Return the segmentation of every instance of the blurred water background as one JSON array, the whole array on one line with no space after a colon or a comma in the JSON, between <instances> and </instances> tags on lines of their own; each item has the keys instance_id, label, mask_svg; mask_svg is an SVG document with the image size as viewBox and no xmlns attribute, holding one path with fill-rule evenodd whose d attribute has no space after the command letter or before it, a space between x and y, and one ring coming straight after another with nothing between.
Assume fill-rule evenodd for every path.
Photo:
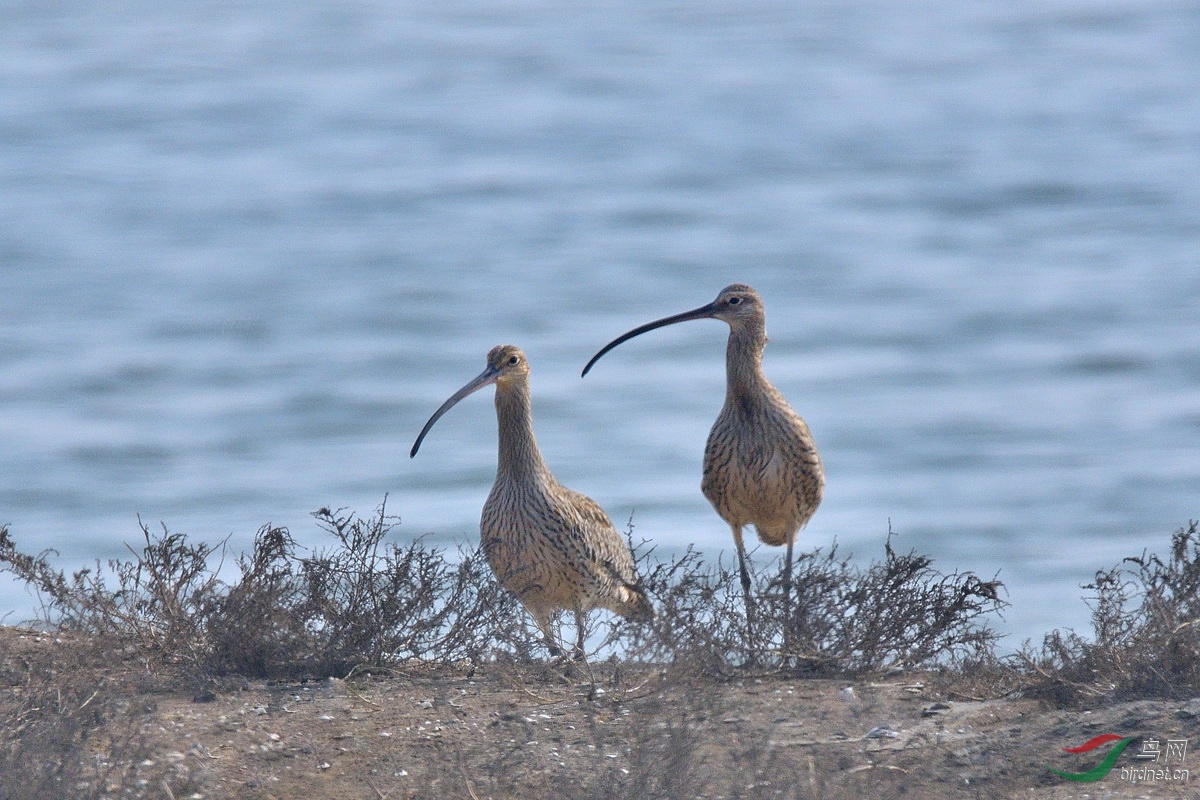
<instances>
[{"instance_id":1,"label":"blurred water background","mask_svg":"<svg viewBox=\"0 0 1200 800\"><path fill-rule=\"evenodd\" d=\"M1088 628L1081 583L1125 556L1166 549L1170 532L1200 514L1200 14L1195 2L855 2L519 3L83 2L24 0L0 6L0 515L23 550L59 549L64 568L121 555L140 538L136 519L242 550L262 523L285 524L306 547L326 542L308 514L322 505L370 514L387 494L402 537L426 536L436 546L472 545L496 460L491 391L469 398L440 422L414 461L406 453L427 416L480 369L490 346L511 341L525 349L533 368L535 430L547 461L563 483L589 495L668 556L693 543L709 554L731 553L729 531L698 492L703 441L723 399L725 325L703 321L664 329L620 347L582 381L578 371L601 344L638 323L705 304L733 280L754 284L768 304L767 373L811 425L827 465L827 497L800 543L878 559L888 528L943 569L1000 575L1013 605L999 626L1013 647L1054 627ZM30 616L36 599L0 575L0 611L10 623Z\"/></svg>"}]
</instances>

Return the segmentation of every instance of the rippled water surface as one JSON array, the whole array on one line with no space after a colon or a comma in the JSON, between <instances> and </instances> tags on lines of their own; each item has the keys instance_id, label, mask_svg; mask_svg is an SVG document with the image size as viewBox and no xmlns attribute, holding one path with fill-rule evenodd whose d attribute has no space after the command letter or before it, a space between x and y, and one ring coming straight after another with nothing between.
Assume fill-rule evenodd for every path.
<instances>
[{"instance_id":1,"label":"rippled water surface","mask_svg":"<svg viewBox=\"0 0 1200 800\"><path fill-rule=\"evenodd\" d=\"M692 543L713 554L730 548L729 531L698 492L703 441L723 399L724 324L710 321L673 326L622 345L581 381L578 371L601 344L634 325L705 303L732 280L754 284L768 304L767 373L811 425L826 464L828 493L801 544L879 558L888 526L944 569L1001 575L1013 606L1000 625L1013 643L1056 626L1087 627L1080 583L1124 556L1166 547L1170 533L1200 511L1200 14L1193 3L779 3L437 4L5 3L0 49L0 514L23 550L59 549L64 567L119 555L138 538L137 519L242 549L264 522L287 525L306 546L322 542L308 513L323 505L369 512L387 495L403 536L427 535L438 544L472 543L495 465L495 417L486 392L464 401L437 425L414 461L406 453L429 413L482 368L487 348L506 341L523 346L533 366L535 428L555 475L671 554ZM0 611L26 618L34 599L0 576Z\"/></svg>"}]
</instances>

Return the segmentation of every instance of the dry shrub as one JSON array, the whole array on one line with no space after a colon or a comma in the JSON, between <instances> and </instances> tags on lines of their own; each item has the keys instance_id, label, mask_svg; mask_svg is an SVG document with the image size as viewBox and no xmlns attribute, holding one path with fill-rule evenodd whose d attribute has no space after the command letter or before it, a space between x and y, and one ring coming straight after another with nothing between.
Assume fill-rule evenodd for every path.
<instances>
[{"instance_id":1,"label":"dry shrub","mask_svg":"<svg viewBox=\"0 0 1200 800\"><path fill-rule=\"evenodd\" d=\"M605 619L605 647L627 660L652 664L663 663L697 672L723 673L744 659L747 626L736 574L719 563L711 564L690 546L682 556L666 561L654 559L652 549L633 547L639 573L655 607L656 617L650 622L637 622L616 618Z\"/></svg>"},{"instance_id":2,"label":"dry shrub","mask_svg":"<svg viewBox=\"0 0 1200 800\"><path fill-rule=\"evenodd\" d=\"M419 540L405 545L383 542L396 520L385 515L383 507L369 521L323 509L314 515L323 528L335 537L337 546L300 561L304 588L302 612L317 652L326 655L315 660L313 670L321 674L342 673L360 665L385 665L416 660L446 664L458 662L482 663L502 652L527 657L533 655L527 644L511 635L511 621L524 614L515 598L498 585L480 551L460 552L458 561L448 560L441 551L426 548Z\"/></svg>"},{"instance_id":3,"label":"dry shrub","mask_svg":"<svg viewBox=\"0 0 1200 800\"><path fill-rule=\"evenodd\" d=\"M133 781L122 766L144 760L143 740L139 735L140 713L146 710L129 699L133 693L128 678L113 668L115 654L88 640L64 640L34 631L7 630L0 647L0 800L56 800L97 798L114 787L116 792L132 788Z\"/></svg>"},{"instance_id":4,"label":"dry shrub","mask_svg":"<svg viewBox=\"0 0 1200 800\"><path fill-rule=\"evenodd\" d=\"M142 656L198 676L233 674L266 677L343 675L357 668L391 667L414 662L441 664L529 661L543 650L516 598L499 587L479 551L460 552L455 559L418 541L402 543L387 540L397 523L382 504L369 519L323 509L313 514L333 544L303 557L286 529L266 525L258 531L252 552L237 559L238 577L228 584L217 577L224 548L194 543L165 529L155 536L142 524L143 548L134 558L80 571L68 579L49 565L47 553L32 558L18 552L5 531L0 532L0 564L37 589L45 600L42 623L112 638L135 646ZM998 582L985 582L968 573L941 574L926 556L897 554L887 536L884 560L862 568L839 556L836 547L797 556L790 599L785 597L779 558L752 576L752 613L748 615L734 566L706 560L693 549L674 559L656 559L651 548L632 542L632 523L627 534L645 584L659 612L652 622L640 623L594 613L587 622L592 661L602 659L639 664L670 664L698 673L726 674L743 667L827 675L928 668L990 652L997 636L982 621L1005 606L997 597Z\"/></svg>"},{"instance_id":5,"label":"dry shrub","mask_svg":"<svg viewBox=\"0 0 1200 800\"><path fill-rule=\"evenodd\" d=\"M80 569L69 579L49 565L50 550L33 557L18 552L6 528L0 529L0 565L31 586L42 598L42 625L131 642L148 656L195 665L204 661L203 634L211 613L211 607L221 588L215 571L208 562L217 549L205 544L192 545L183 535L169 533L164 526L162 537L156 537L139 521L145 545L130 561L108 560L108 576L98 562L95 569Z\"/></svg>"},{"instance_id":6,"label":"dry shrub","mask_svg":"<svg viewBox=\"0 0 1200 800\"><path fill-rule=\"evenodd\" d=\"M751 571L753 605L748 616L735 565L709 564L692 548L675 560L653 563L645 552L640 554L641 569L660 615L645 625L613 620L607 641L622 641L626 658L652 663L669 662L720 675L742 666L782 669L816 675L853 675L896 669L928 669L990 654L999 635L985 624L986 616L1002 611L1006 604L998 598L999 581L983 581L971 573L944 574L934 569L930 558L913 553L899 554L892 548L889 530L883 561L861 567L838 555L837 547L798 555L794 561L791 598L786 597L780 558L765 572Z\"/></svg>"},{"instance_id":7,"label":"dry shrub","mask_svg":"<svg viewBox=\"0 0 1200 800\"><path fill-rule=\"evenodd\" d=\"M1027 643L1014 661L1031 678L1028 692L1063 706L1100 698L1121 699L1154 697L1187 698L1200 694L1200 534L1196 520L1173 533L1170 558L1164 560L1154 553L1127 558L1114 567L1097 572L1093 582L1082 587L1095 593L1089 598L1095 640L1090 641L1072 631L1051 631L1037 649Z\"/></svg>"},{"instance_id":8,"label":"dry shrub","mask_svg":"<svg viewBox=\"0 0 1200 800\"><path fill-rule=\"evenodd\" d=\"M914 553L899 554L892 548L889 530L884 559L861 569L838 557L834 546L824 557L818 552L800 557L794 579L796 595L789 610L783 595L781 578L772 578L764 603L781 622L773 636L784 643L784 656L795 656L821 671L858 674L893 669L926 669L991 651L999 635L983 623L986 616L1000 613L1006 604L998 598L999 581L984 581L970 573L943 574L932 567L932 558Z\"/></svg>"},{"instance_id":9,"label":"dry shrub","mask_svg":"<svg viewBox=\"0 0 1200 800\"><path fill-rule=\"evenodd\" d=\"M143 549L130 560L115 560L67 576L50 566L50 550L33 557L19 552L5 529L0 529L0 566L35 589L42 599L40 626L82 632L135 647L141 656L195 677L230 674L264 677L345 674L354 669L387 667L414 661L440 664L481 663L498 657L531 658L535 651L510 622L522 614L516 600L497 585L480 552L461 553L456 561L418 541L403 544L384 541L396 524L382 505L369 520L323 509L314 515L336 543L303 558L287 529L268 525L258 531L251 554L238 559L238 579L227 584L218 577L224 548L190 543L184 535L167 532L155 536L142 524Z\"/></svg>"},{"instance_id":10,"label":"dry shrub","mask_svg":"<svg viewBox=\"0 0 1200 800\"><path fill-rule=\"evenodd\" d=\"M208 651L204 666L215 673L229 673L253 676L273 676L311 661L313 654L303 615L299 609L304 597L303 587L295 574L295 543L286 529L267 525L258 530L250 556L243 555L238 559L239 579L224 592L213 598L211 618L206 627Z\"/></svg>"}]
</instances>

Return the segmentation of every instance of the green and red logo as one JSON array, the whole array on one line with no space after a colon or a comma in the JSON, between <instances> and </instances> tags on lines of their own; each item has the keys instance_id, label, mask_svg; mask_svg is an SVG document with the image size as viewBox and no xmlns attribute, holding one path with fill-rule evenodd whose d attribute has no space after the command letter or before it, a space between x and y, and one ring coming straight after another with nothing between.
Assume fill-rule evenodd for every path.
<instances>
[{"instance_id":1,"label":"green and red logo","mask_svg":"<svg viewBox=\"0 0 1200 800\"><path fill-rule=\"evenodd\" d=\"M1118 742L1108 752L1106 756L1092 769L1079 773L1064 772L1047 766L1050 771L1062 778L1077 782L1092 782L1100 780L1112 770L1122 751L1138 737L1123 737L1111 733L1098 736L1076 747L1062 748L1064 752L1076 754L1090 752L1111 742Z\"/></svg>"}]
</instances>

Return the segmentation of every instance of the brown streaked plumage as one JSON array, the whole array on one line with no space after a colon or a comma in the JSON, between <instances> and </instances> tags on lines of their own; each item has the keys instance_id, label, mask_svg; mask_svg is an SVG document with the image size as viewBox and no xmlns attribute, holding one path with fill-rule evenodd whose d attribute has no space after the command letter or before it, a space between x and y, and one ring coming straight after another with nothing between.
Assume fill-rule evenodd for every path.
<instances>
[{"instance_id":1,"label":"brown streaked plumage","mask_svg":"<svg viewBox=\"0 0 1200 800\"><path fill-rule=\"evenodd\" d=\"M528 362L520 349L511 345L499 345L488 352L486 370L451 396L428 420L409 453L414 457L429 430L444 413L468 395L490 384L496 385L495 400L499 432L497 477L482 511L480 526L482 551L501 585L515 594L534 618L553 655L559 652L550 624L553 611L570 608L576 615L579 654L583 654L583 614L600 606L633 619L652 619L654 612L636 574L630 549L604 512L593 500L561 485L548 470L537 447L532 428Z\"/></svg>"},{"instance_id":2,"label":"brown streaked plumage","mask_svg":"<svg viewBox=\"0 0 1200 800\"><path fill-rule=\"evenodd\" d=\"M747 524L753 524L760 540L769 545L786 545L784 587L789 593L795 535L810 520L822 498L824 479L820 458L808 427L762 372L762 355L767 341L763 302L757 291L742 283L725 287L714 301L702 307L651 322L627 332L602 348L584 367L583 376L607 352L632 337L663 326L696 319L718 319L730 325L726 356L727 386L725 402L711 430L705 449L701 491L731 528L738 553L741 582L750 608L750 578L747 570L742 531Z\"/></svg>"}]
</instances>

